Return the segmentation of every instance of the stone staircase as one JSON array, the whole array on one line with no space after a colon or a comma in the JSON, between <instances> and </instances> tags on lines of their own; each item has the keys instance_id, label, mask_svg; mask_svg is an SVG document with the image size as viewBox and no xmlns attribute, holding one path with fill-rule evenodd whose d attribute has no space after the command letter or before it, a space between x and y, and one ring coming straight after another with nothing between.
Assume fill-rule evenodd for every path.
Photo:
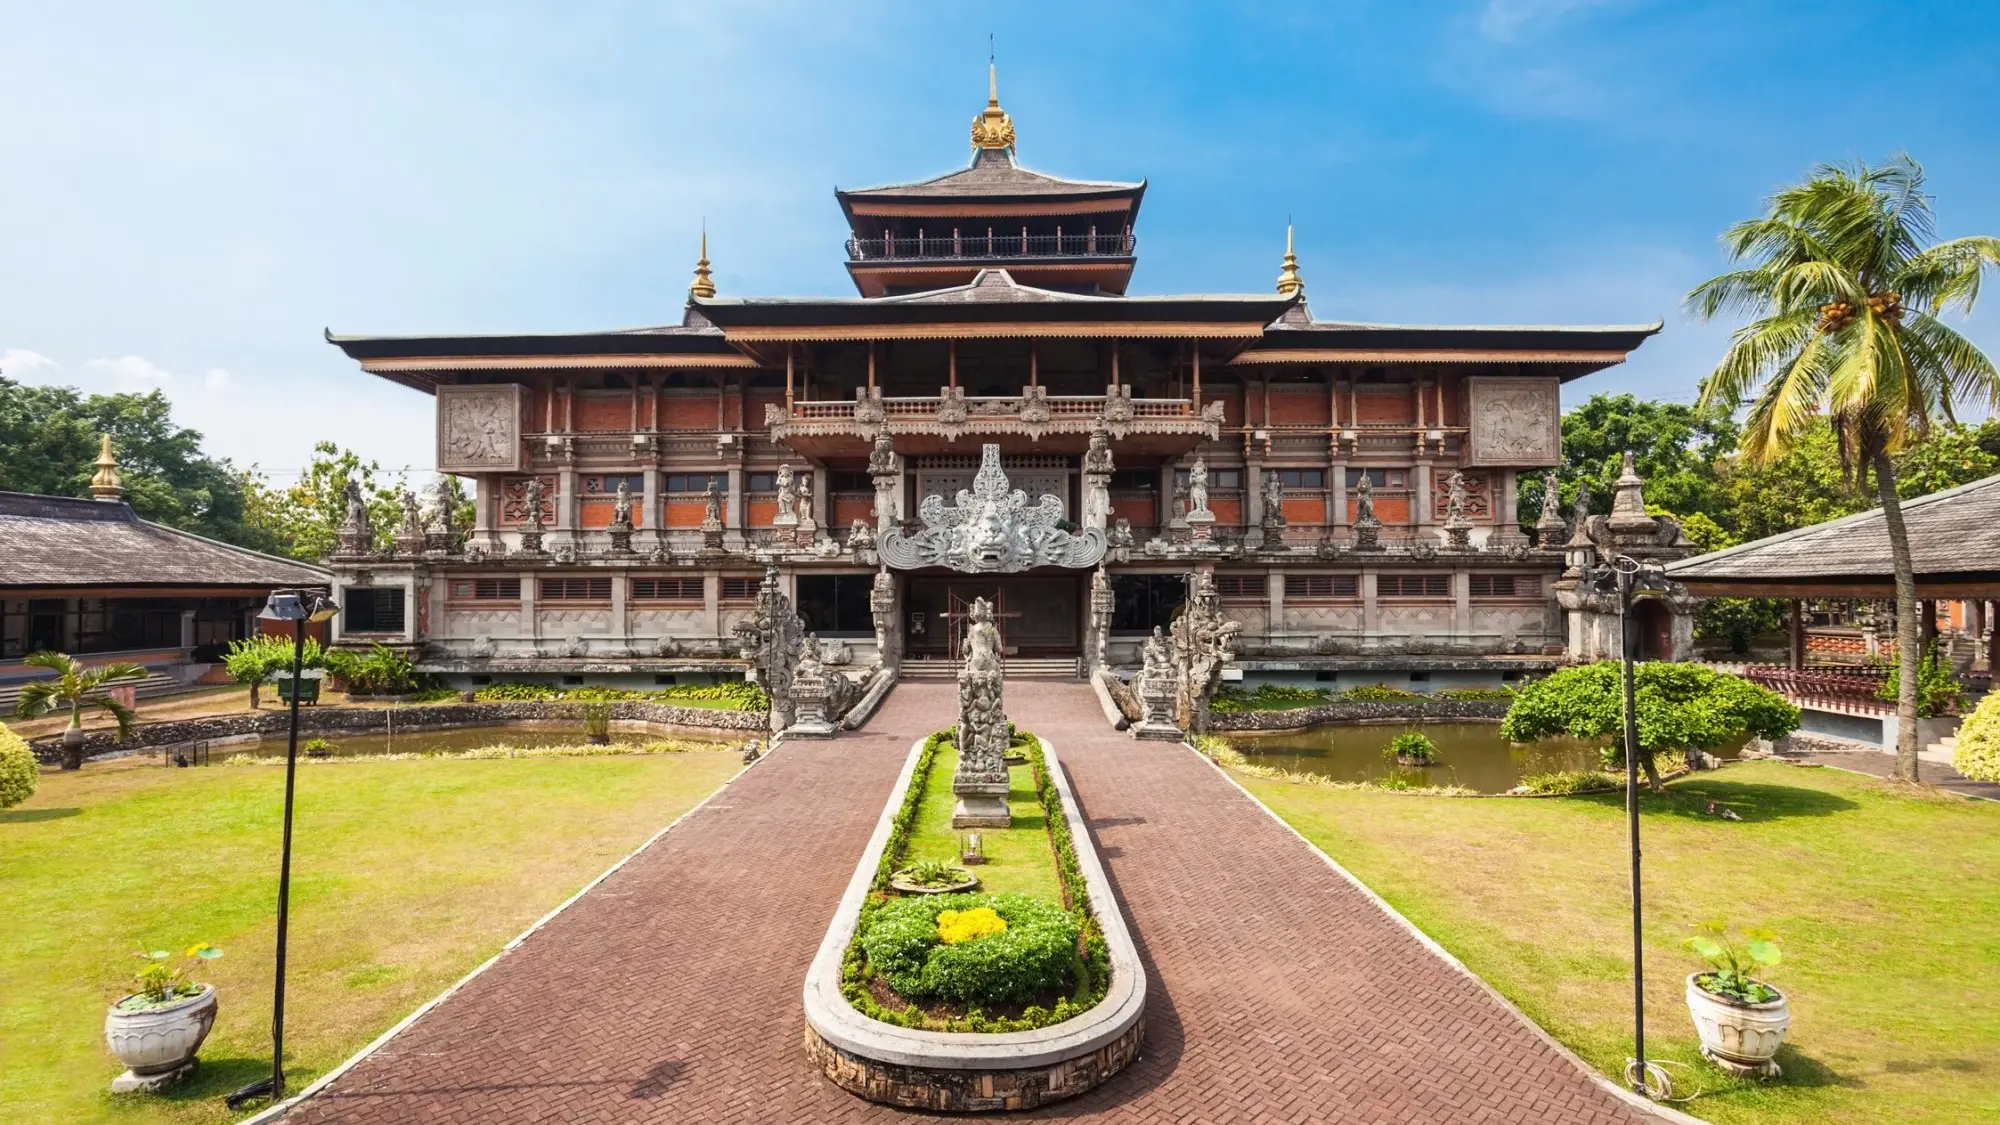
<instances>
[{"instance_id":1,"label":"stone staircase","mask_svg":"<svg viewBox=\"0 0 2000 1125\"><path fill-rule=\"evenodd\" d=\"M1919 749L1919 758L1923 761L1947 765L1951 765L1958 741L1956 735L1947 735Z\"/></svg>"},{"instance_id":2,"label":"stone staircase","mask_svg":"<svg viewBox=\"0 0 2000 1125\"><path fill-rule=\"evenodd\" d=\"M1004 676L1009 680L1058 680L1075 682L1082 679L1079 657L1014 657L1005 659L1003 665ZM956 660L917 660L905 659L901 665L898 678L904 681L943 681L956 679L960 665Z\"/></svg>"},{"instance_id":3,"label":"stone staircase","mask_svg":"<svg viewBox=\"0 0 2000 1125\"><path fill-rule=\"evenodd\" d=\"M119 686L130 684L136 687L136 697L144 699L191 690L191 686L156 669L148 669L148 675L144 680L130 681L121 681ZM0 683L0 716L11 714L18 700L21 688L36 676Z\"/></svg>"}]
</instances>

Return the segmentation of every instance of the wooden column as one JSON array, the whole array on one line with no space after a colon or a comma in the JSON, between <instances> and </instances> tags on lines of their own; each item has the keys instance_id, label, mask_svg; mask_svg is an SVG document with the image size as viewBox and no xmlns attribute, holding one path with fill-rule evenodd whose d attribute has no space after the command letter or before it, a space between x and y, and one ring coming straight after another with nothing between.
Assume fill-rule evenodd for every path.
<instances>
[{"instance_id":1,"label":"wooden column","mask_svg":"<svg viewBox=\"0 0 2000 1125\"><path fill-rule=\"evenodd\" d=\"M957 375L956 352L956 340L948 342L948 388L956 388L958 384Z\"/></svg>"},{"instance_id":2,"label":"wooden column","mask_svg":"<svg viewBox=\"0 0 2000 1125\"><path fill-rule=\"evenodd\" d=\"M1936 600L1927 599L1920 602L1920 622L1919 659L1928 652L1937 639L1939 631Z\"/></svg>"},{"instance_id":3,"label":"wooden column","mask_svg":"<svg viewBox=\"0 0 2000 1125\"><path fill-rule=\"evenodd\" d=\"M1193 344L1191 405L1194 412L1199 413L1201 406L1201 366L1199 340Z\"/></svg>"},{"instance_id":4,"label":"wooden column","mask_svg":"<svg viewBox=\"0 0 2000 1125\"><path fill-rule=\"evenodd\" d=\"M1801 599L1794 598L1789 601L1788 655L1790 669L1801 670L1805 667L1806 642Z\"/></svg>"},{"instance_id":5,"label":"wooden column","mask_svg":"<svg viewBox=\"0 0 2000 1125\"><path fill-rule=\"evenodd\" d=\"M793 347L788 343L786 351L786 370L785 399L787 414L791 413L794 402L794 387L795 369Z\"/></svg>"}]
</instances>

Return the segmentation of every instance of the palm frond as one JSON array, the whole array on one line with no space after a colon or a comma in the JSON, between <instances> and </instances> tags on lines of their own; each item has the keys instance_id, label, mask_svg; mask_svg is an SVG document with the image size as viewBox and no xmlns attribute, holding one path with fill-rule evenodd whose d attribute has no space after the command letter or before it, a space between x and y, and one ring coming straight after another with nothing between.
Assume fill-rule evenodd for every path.
<instances>
[{"instance_id":1,"label":"palm frond","mask_svg":"<svg viewBox=\"0 0 2000 1125\"><path fill-rule=\"evenodd\" d=\"M1864 303L1868 295L1860 281L1854 274L1837 264L1823 261L1805 261L1788 266L1774 281L1770 291L1779 308L1796 311L1807 306L1816 307L1837 298L1856 305Z\"/></svg>"},{"instance_id":2,"label":"palm frond","mask_svg":"<svg viewBox=\"0 0 2000 1125\"><path fill-rule=\"evenodd\" d=\"M1746 455L1753 460L1769 460L1783 455L1821 410L1829 367L1835 357L1825 335L1811 334L1803 346L1764 383L1746 418L1743 446Z\"/></svg>"},{"instance_id":3,"label":"palm frond","mask_svg":"<svg viewBox=\"0 0 2000 1125\"><path fill-rule=\"evenodd\" d=\"M105 697L94 701L95 705L112 714L117 725L119 742L123 742L131 738L136 718L134 710L116 699Z\"/></svg>"},{"instance_id":4,"label":"palm frond","mask_svg":"<svg viewBox=\"0 0 2000 1125\"><path fill-rule=\"evenodd\" d=\"M1935 318L1921 313L1906 312L1902 332L1912 360L1940 373L1942 386L1941 398L1948 403L1976 403L1991 411L2000 410L2000 372L1982 350L1958 332Z\"/></svg>"},{"instance_id":5,"label":"palm frond","mask_svg":"<svg viewBox=\"0 0 2000 1125\"><path fill-rule=\"evenodd\" d=\"M1733 333L1731 347L1713 371L1702 382L1698 408L1733 410L1750 396L1753 388L1793 359L1811 341L1816 314L1807 311L1765 318L1744 326Z\"/></svg>"},{"instance_id":6,"label":"palm frond","mask_svg":"<svg viewBox=\"0 0 2000 1125\"><path fill-rule=\"evenodd\" d=\"M1722 274L1699 285L1686 295L1683 303L1686 311L1705 320L1711 320L1726 311L1754 314L1763 311L1771 302L1772 278L1770 271L1761 267Z\"/></svg>"},{"instance_id":7,"label":"palm frond","mask_svg":"<svg viewBox=\"0 0 2000 1125\"><path fill-rule=\"evenodd\" d=\"M2000 238L1989 236L1972 236L1938 243L1912 256L1889 282L1891 288L1901 293L1905 307L1928 311L1939 311L1954 307L1969 314L1975 304L1985 268L2000 266Z\"/></svg>"},{"instance_id":8,"label":"palm frond","mask_svg":"<svg viewBox=\"0 0 2000 1125\"><path fill-rule=\"evenodd\" d=\"M14 714L16 718L29 719L41 717L51 710L55 702L56 681L30 681L19 688Z\"/></svg>"},{"instance_id":9,"label":"palm frond","mask_svg":"<svg viewBox=\"0 0 2000 1125\"><path fill-rule=\"evenodd\" d=\"M67 654L53 650L41 650L25 656L21 662L26 665L48 669L62 675L71 673L77 669L77 662Z\"/></svg>"}]
</instances>

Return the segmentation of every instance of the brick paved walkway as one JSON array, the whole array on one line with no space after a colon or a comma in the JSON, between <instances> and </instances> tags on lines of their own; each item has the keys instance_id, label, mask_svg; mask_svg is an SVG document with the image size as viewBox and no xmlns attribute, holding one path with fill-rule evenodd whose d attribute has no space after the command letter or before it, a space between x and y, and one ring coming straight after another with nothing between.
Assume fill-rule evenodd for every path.
<instances>
[{"instance_id":1,"label":"brick paved walkway","mask_svg":"<svg viewBox=\"0 0 2000 1125\"><path fill-rule=\"evenodd\" d=\"M913 737L948 721L956 707L951 684L901 684L865 733L785 747L487 972L288 1118L286 1122L892 1122L916 1117L855 1099L820 1079L805 1061L799 994L807 967ZM1638 1119L1469 980L1451 970L1193 753L1109 732L1087 685L1009 685L1009 714L1057 743L1135 932L1151 982L1145 1055L1126 1072L1088 1095L1028 1116L1109 1122L1518 1122L1631 1123Z\"/></svg>"}]
</instances>

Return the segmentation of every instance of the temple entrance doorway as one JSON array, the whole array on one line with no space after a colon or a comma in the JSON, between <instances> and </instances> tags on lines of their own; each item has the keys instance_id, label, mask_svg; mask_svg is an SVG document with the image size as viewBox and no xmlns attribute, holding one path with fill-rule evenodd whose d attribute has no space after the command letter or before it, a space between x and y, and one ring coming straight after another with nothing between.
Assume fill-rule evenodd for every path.
<instances>
[{"instance_id":1,"label":"temple entrance doorway","mask_svg":"<svg viewBox=\"0 0 2000 1125\"><path fill-rule=\"evenodd\" d=\"M916 657L949 658L955 654L957 638L963 633L964 616L975 598L984 597L994 605L1004 656L1067 657L1081 653L1083 577L1078 574L979 576L910 576L904 601L905 650Z\"/></svg>"}]
</instances>

